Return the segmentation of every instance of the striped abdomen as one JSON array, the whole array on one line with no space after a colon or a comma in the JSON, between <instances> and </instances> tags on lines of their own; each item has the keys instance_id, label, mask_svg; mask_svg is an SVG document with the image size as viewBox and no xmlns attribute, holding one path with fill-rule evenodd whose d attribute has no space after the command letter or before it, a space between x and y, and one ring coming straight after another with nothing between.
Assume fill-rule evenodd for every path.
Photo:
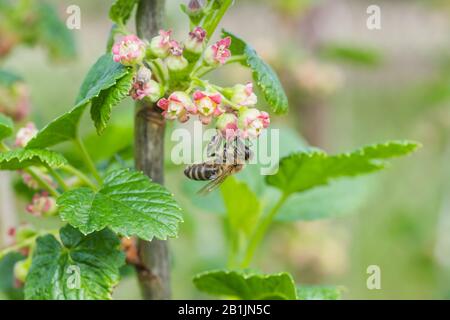
<instances>
[{"instance_id":1,"label":"striped abdomen","mask_svg":"<svg viewBox=\"0 0 450 320\"><path fill-rule=\"evenodd\" d=\"M212 180L219 176L222 172L222 166L217 164L207 164L204 163L200 164L195 164L188 167L184 170L185 175L190 179L199 181L203 181Z\"/></svg>"}]
</instances>

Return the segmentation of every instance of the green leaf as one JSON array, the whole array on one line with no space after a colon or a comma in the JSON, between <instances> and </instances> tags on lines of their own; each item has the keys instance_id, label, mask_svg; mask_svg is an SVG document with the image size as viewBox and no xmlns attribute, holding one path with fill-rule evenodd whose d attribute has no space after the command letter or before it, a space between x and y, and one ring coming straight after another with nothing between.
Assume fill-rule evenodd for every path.
<instances>
[{"instance_id":1,"label":"green leaf","mask_svg":"<svg viewBox=\"0 0 450 320\"><path fill-rule=\"evenodd\" d=\"M0 170L18 170L26 168L30 166L49 166L53 168L61 167L67 164L67 160L60 154L53 151L40 149L18 149L1 153L0 154Z\"/></svg>"},{"instance_id":2,"label":"green leaf","mask_svg":"<svg viewBox=\"0 0 450 320\"><path fill-rule=\"evenodd\" d=\"M76 100L76 106L70 111L54 120L38 133L37 136L28 143L27 148L46 148L67 141L75 139L78 133L78 127L82 116L86 107L94 98L99 97L103 90L106 90L116 85L117 81L128 75L129 70L120 64L113 61L112 54L105 54L95 63L88 73L81 87L80 92Z\"/></svg>"},{"instance_id":3,"label":"green leaf","mask_svg":"<svg viewBox=\"0 0 450 320\"><path fill-rule=\"evenodd\" d=\"M120 242L116 235L107 229L92 234L88 236L84 236L77 230L70 226L65 226L60 231L61 244L53 235L42 236L37 239L30 270L26 280L25 289L25 298L35 300L100 300L111 299L112 288L118 284L120 276L119 269L124 263L124 256L119 248Z\"/></svg>"},{"instance_id":4,"label":"green leaf","mask_svg":"<svg viewBox=\"0 0 450 320\"><path fill-rule=\"evenodd\" d=\"M98 59L96 63L91 67L80 89L80 91L76 100L76 105L79 105L88 103L94 98L99 96L101 92L115 85L117 81L127 75L129 71L126 67L114 61L111 53L106 53Z\"/></svg>"},{"instance_id":5,"label":"green leaf","mask_svg":"<svg viewBox=\"0 0 450 320\"><path fill-rule=\"evenodd\" d=\"M0 141L12 135L14 126L12 119L8 117L1 113L0 114Z\"/></svg>"},{"instance_id":6,"label":"green leaf","mask_svg":"<svg viewBox=\"0 0 450 320\"><path fill-rule=\"evenodd\" d=\"M27 145L26 148L45 148L53 146L66 141L73 140L77 137L78 131L78 127L82 116L86 108L87 104L80 104L74 108L70 111L54 120L41 130L38 133Z\"/></svg>"},{"instance_id":7,"label":"green leaf","mask_svg":"<svg viewBox=\"0 0 450 320\"><path fill-rule=\"evenodd\" d=\"M110 9L109 16L111 20L119 24L126 24L126 23L130 17L133 10L138 1L136 0L116 0L116 1L112 6Z\"/></svg>"},{"instance_id":8,"label":"green leaf","mask_svg":"<svg viewBox=\"0 0 450 320\"><path fill-rule=\"evenodd\" d=\"M225 205L230 226L233 230L242 230L246 235L250 235L254 228L258 220L261 210L261 205L258 198L245 182L240 182L233 177L229 177L221 186L221 192Z\"/></svg>"},{"instance_id":9,"label":"green leaf","mask_svg":"<svg viewBox=\"0 0 450 320\"><path fill-rule=\"evenodd\" d=\"M97 192L84 188L69 191L63 194L57 201L62 219L76 227L82 232L86 234L108 227L117 233L127 237L135 235L146 240L150 240L154 237L164 240L168 237L176 237L178 232L178 224L182 221L181 210L169 192L162 186L153 182L142 173L121 168L108 174L101 189Z\"/></svg>"},{"instance_id":10,"label":"green leaf","mask_svg":"<svg viewBox=\"0 0 450 320\"><path fill-rule=\"evenodd\" d=\"M278 173L266 177L266 183L279 189L284 193L288 195L297 192L302 192L313 188L319 186L328 184L333 179L344 177L351 177L371 173L385 168L388 164L382 160L406 155L411 153L419 147L419 143L404 141L393 141L385 143L367 146L350 153L341 154L332 156L328 155L323 151L316 149L311 149L305 152L296 153L284 158L280 161Z\"/></svg>"},{"instance_id":11,"label":"green leaf","mask_svg":"<svg viewBox=\"0 0 450 320\"><path fill-rule=\"evenodd\" d=\"M367 198L369 190L366 179L357 178L359 179L348 179L333 181L327 186L320 187L304 192L291 195L280 209L275 219L278 221L290 222L288 221L312 221L322 219L339 217L355 213L361 208Z\"/></svg>"},{"instance_id":12,"label":"green leaf","mask_svg":"<svg viewBox=\"0 0 450 320\"><path fill-rule=\"evenodd\" d=\"M272 111L278 114L282 114L287 113L289 106L288 98L278 77L274 70L266 63L262 60L254 49L243 40L229 32L223 30L223 37L230 36L232 39L231 51L233 55L244 55L246 60L244 64L253 70L253 77L256 83L261 90L266 100L272 108Z\"/></svg>"},{"instance_id":13,"label":"green leaf","mask_svg":"<svg viewBox=\"0 0 450 320\"><path fill-rule=\"evenodd\" d=\"M298 300L339 300L341 297L341 289L336 287L328 286L297 286L297 292Z\"/></svg>"},{"instance_id":14,"label":"green leaf","mask_svg":"<svg viewBox=\"0 0 450 320\"><path fill-rule=\"evenodd\" d=\"M1 70L0 68L0 85L4 87L10 87L14 85L15 83L24 81L23 80L23 78L11 72L5 70Z\"/></svg>"},{"instance_id":15,"label":"green leaf","mask_svg":"<svg viewBox=\"0 0 450 320\"><path fill-rule=\"evenodd\" d=\"M39 37L39 41L45 45L48 48L51 58L56 59L63 58L61 59L73 58L76 54L75 42L74 39L73 34L67 27L63 20L59 18L58 14L53 6L44 2L40 2L37 7L39 20L37 23L37 30Z\"/></svg>"},{"instance_id":16,"label":"green leaf","mask_svg":"<svg viewBox=\"0 0 450 320\"><path fill-rule=\"evenodd\" d=\"M99 135L103 133L111 117L112 108L122 101L123 99L127 97L131 89L133 82L134 75L130 73L117 81L116 85L115 85L106 90L103 90L97 98L93 98L91 108L91 117L97 129L97 132Z\"/></svg>"},{"instance_id":17,"label":"green leaf","mask_svg":"<svg viewBox=\"0 0 450 320\"><path fill-rule=\"evenodd\" d=\"M4 294L10 299L23 299L23 290L15 286L14 281L15 281L14 276L14 269L15 263L24 259L25 258L21 253L13 252L6 255L0 259L0 293Z\"/></svg>"},{"instance_id":18,"label":"green leaf","mask_svg":"<svg viewBox=\"0 0 450 320\"><path fill-rule=\"evenodd\" d=\"M266 275L233 271L218 270L205 272L198 275L193 279L194 284L198 290L214 295L229 296L244 300L296 300L296 289L295 284L291 275L287 273L282 273Z\"/></svg>"}]
</instances>

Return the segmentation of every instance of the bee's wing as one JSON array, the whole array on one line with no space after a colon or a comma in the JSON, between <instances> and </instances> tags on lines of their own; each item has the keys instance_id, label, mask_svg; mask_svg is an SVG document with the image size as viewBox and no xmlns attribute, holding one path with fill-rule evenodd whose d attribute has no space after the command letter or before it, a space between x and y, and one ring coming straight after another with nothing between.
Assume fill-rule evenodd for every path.
<instances>
[{"instance_id":1,"label":"bee's wing","mask_svg":"<svg viewBox=\"0 0 450 320\"><path fill-rule=\"evenodd\" d=\"M213 180L208 183L201 189L197 192L200 195L206 195L220 186L221 182L222 184L226 178L231 175L231 174L233 170L233 166L232 168L231 166L222 172L222 174L217 177Z\"/></svg>"},{"instance_id":2,"label":"bee's wing","mask_svg":"<svg viewBox=\"0 0 450 320\"><path fill-rule=\"evenodd\" d=\"M213 136L207 147L207 156L209 157L213 157L217 155L218 150L219 150L222 143L222 137L220 134L216 134L218 135Z\"/></svg>"},{"instance_id":3,"label":"bee's wing","mask_svg":"<svg viewBox=\"0 0 450 320\"><path fill-rule=\"evenodd\" d=\"M240 160L241 161L245 161L246 148L248 148L242 140L238 138L236 138L236 144L235 148L236 152L236 159Z\"/></svg>"}]
</instances>

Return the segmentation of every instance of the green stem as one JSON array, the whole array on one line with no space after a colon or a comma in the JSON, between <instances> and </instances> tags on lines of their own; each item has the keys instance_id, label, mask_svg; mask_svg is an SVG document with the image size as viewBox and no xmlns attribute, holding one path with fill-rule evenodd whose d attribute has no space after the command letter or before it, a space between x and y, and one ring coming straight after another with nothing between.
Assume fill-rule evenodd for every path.
<instances>
[{"instance_id":1,"label":"green stem","mask_svg":"<svg viewBox=\"0 0 450 320\"><path fill-rule=\"evenodd\" d=\"M41 232L29 238L27 238L21 242L2 249L0 251L0 260L9 253L18 251L23 248L25 247L32 246L34 245L37 238L43 235L48 234L55 235L53 236L58 237L59 233L59 230L48 230L50 231ZM30 255L31 257L31 253L30 251Z\"/></svg>"},{"instance_id":2,"label":"green stem","mask_svg":"<svg viewBox=\"0 0 450 320\"><path fill-rule=\"evenodd\" d=\"M247 247L245 254L244 259L241 265L242 268L248 268L254 256L255 252L265 235L269 227L272 223L274 218L289 196L288 194L283 194L279 200L269 213L269 214L262 219L254 233Z\"/></svg>"},{"instance_id":3,"label":"green stem","mask_svg":"<svg viewBox=\"0 0 450 320\"><path fill-rule=\"evenodd\" d=\"M243 55L234 55L229 58L226 62L225 64L229 64L245 62L247 59L246 55L242 54Z\"/></svg>"},{"instance_id":4,"label":"green stem","mask_svg":"<svg viewBox=\"0 0 450 320\"><path fill-rule=\"evenodd\" d=\"M74 141L81 153L85 163L88 168L92 174L99 184L101 184L102 180L99 173L98 172L96 167L85 147L83 142L80 137L77 137Z\"/></svg>"},{"instance_id":5,"label":"green stem","mask_svg":"<svg viewBox=\"0 0 450 320\"><path fill-rule=\"evenodd\" d=\"M29 167L24 169L24 173L25 172L31 176L36 182L38 182L39 186L49 192L52 196L57 197L59 196L59 192L46 181L42 178L36 170L31 167ZM8 152L10 149L5 145L1 142L0 145L0 151L4 152ZM47 169L52 170L49 166ZM64 187L64 184L60 186Z\"/></svg>"},{"instance_id":6,"label":"green stem","mask_svg":"<svg viewBox=\"0 0 450 320\"><path fill-rule=\"evenodd\" d=\"M47 169L49 173L53 176L64 191L68 191L69 189L69 188L64 180L54 169L49 166L46 166Z\"/></svg>"},{"instance_id":7,"label":"green stem","mask_svg":"<svg viewBox=\"0 0 450 320\"><path fill-rule=\"evenodd\" d=\"M233 269L236 267L237 263L237 256L239 252L239 233L233 231L231 227L232 226L228 226L228 254L227 265L228 269Z\"/></svg>"},{"instance_id":8,"label":"green stem","mask_svg":"<svg viewBox=\"0 0 450 320\"><path fill-rule=\"evenodd\" d=\"M20 243L7 247L0 251L0 259L1 259L9 253L18 251L23 248L31 245L34 243L39 235L36 235L32 237L26 239Z\"/></svg>"},{"instance_id":9,"label":"green stem","mask_svg":"<svg viewBox=\"0 0 450 320\"><path fill-rule=\"evenodd\" d=\"M55 197L59 197L59 192L46 181L32 168L30 167L23 170L30 175L40 186L41 187L47 191L53 196Z\"/></svg>"},{"instance_id":10,"label":"green stem","mask_svg":"<svg viewBox=\"0 0 450 320\"><path fill-rule=\"evenodd\" d=\"M202 28L205 29L207 33L208 39L212 39L211 38L215 31L218 25L227 11L234 1L235 0L223 0L220 5L220 8L217 10L211 10L211 14L205 16Z\"/></svg>"},{"instance_id":11,"label":"green stem","mask_svg":"<svg viewBox=\"0 0 450 320\"><path fill-rule=\"evenodd\" d=\"M153 60L147 63L151 64L150 65L153 72L159 83L163 86L165 86L169 79L167 78L169 77L168 72L165 71L163 66L160 61L156 60Z\"/></svg>"},{"instance_id":12,"label":"green stem","mask_svg":"<svg viewBox=\"0 0 450 320\"><path fill-rule=\"evenodd\" d=\"M71 174L75 176L86 185L93 189L94 191L98 190L98 187L83 173L72 166L71 165L67 165L61 168L61 169L65 171L70 174Z\"/></svg>"}]
</instances>

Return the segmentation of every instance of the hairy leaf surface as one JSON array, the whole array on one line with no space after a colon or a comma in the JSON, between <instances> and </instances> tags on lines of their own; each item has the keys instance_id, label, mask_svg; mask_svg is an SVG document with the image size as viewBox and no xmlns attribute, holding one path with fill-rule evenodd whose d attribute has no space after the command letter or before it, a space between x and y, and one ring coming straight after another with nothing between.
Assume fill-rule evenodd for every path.
<instances>
[{"instance_id":1,"label":"hairy leaf surface","mask_svg":"<svg viewBox=\"0 0 450 320\"><path fill-rule=\"evenodd\" d=\"M112 54L105 54L94 64L88 73L82 85L78 96L76 100L76 106L70 111L54 120L41 130L39 132L36 137L29 142L26 148L46 148L67 141L75 139L77 137L80 120L88 104L95 98L99 97L103 91L115 86L118 81L128 75L129 70L120 64L113 61ZM114 100L108 99L110 104ZM99 101L105 101L99 98Z\"/></svg>"},{"instance_id":2,"label":"hairy leaf surface","mask_svg":"<svg viewBox=\"0 0 450 320\"><path fill-rule=\"evenodd\" d=\"M136 0L116 0L114 4L112 6L109 13L109 16L111 20L119 24L125 24L128 20L129 19L134 8L138 1Z\"/></svg>"},{"instance_id":3,"label":"hairy leaf surface","mask_svg":"<svg viewBox=\"0 0 450 320\"><path fill-rule=\"evenodd\" d=\"M30 166L48 166L54 168L62 167L67 164L67 160L60 154L56 152L48 150L38 149L18 149L9 151L0 153L0 170L18 170L26 168Z\"/></svg>"},{"instance_id":4,"label":"hairy leaf surface","mask_svg":"<svg viewBox=\"0 0 450 320\"><path fill-rule=\"evenodd\" d=\"M116 235L108 229L85 236L77 230L70 226L65 226L60 231L61 244L53 235L40 236L37 240L30 270L26 280L25 291L25 298L36 300L100 300L111 299L112 288L118 284L120 276L119 269L125 262L124 255L119 248L120 242Z\"/></svg>"},{"instance_id":5,"label":"hairy leaf surface","mask_svg":"<svg viewBox=\"0 0 450 320\"><path fill-rule=\"evenodd\" d=\"M272 111L278 114L283 114L287 112L289 107L288 98L278 77L274 70L267 63L262 60L254 49L243 40L229 32L223 30L223 36L228 36L232 38L231 50L233 55L245 55L245 65L252 69L253 73L253 77L256 83L261 90L266 100L272 108Z\"/></svg>"},{"instance_id":6,"label":"hairy leaf surface","mask_svg":"<svg viewBox=\"0 0 450 320\"><path fill-rule=\"evenodd\" d=\"M291 194L297 192L302 192L319 186L328 184L333 179L344 177L351 177L371 173L385 168L387 164L384 160L409 154L417 149L419 146L416 142L400 141L392 141L386 143L367 146L350 153L341 154L332 156L328 155L323 151L316 149L311 149L307 151L292 154L282 159L280 163L278 172L274 175L266 177L266 182L270 185L276 187L286 194Z\"/></svg>"},{"instance_id":7,"label":"hairy leaf surface","mask_svg":"<svg viewBox=\"0 0 450 320\"><path fill-rule=\"evenodd\" d=\"M115 85L117 81L127 75L130 72L127 68L119 63L114 62L111 52L100 57L90 70L87 75L82 85L76 101L76 105L84 104L90 102L94 98L99 96L101 92Z\"/></svg>"},{"instance_id":8,"label":"hairy leaf surface","mask_svg":"<svg viewBox=\"0 0 450 320\"><path fill-rule=\"evenodd\" d=\"M218 270L216 271L210 271L202 273L196 276L193 281L198 290L214 295L229 296L245 300L296 300L296 288L292 276L287 273L269 274L269 275L239 272L235 271Z\"/></svg>"},{"instance_id":9,"label":"hairy leaf surface","mask_svg":"<svg viewBox=\"0 0 450 320\"><path fill-rule=\"evenodd\" d=\"M72 140L76 138L78 133L78 128L80 120L86 108L87 104L82 104L77 106L70 111L59 117L40 130L36 136L27 144L26 148L45 148L53 146L66 141Z\"/></svg>"},{"instance_id":10,"label":"hairy leaf surface","mask_svg":"<svg viewBox=\"0 0 450 320\"><path fill-rule=\"evenodd\" d=\"M108 89L102 91L98 97L93 98L91 108L91 117L97 129L97 132L100 136L106 128L111 117L111 112L113 107L122 101L128 95L133 83L133 79L134 75L132 73L125 75L122 79L118 80L116 84Z\"/></svg>"},{"instance_id":11,"label":"hairy leaf surface","mask_svg":"<svg viewBox=\"0 0 450 320\"><path fill-rule=\"evenodd\" d=\"M60 211L60 215L63 220L76 227L85 234L89 234L107 227L124 236L137 236L143 239L150 240L154 237L161 239L178 236L178 225L182 220L181 209L173 198L172 194L162 186L153 182L142 173L121 168L108 174L101 189L97 193L87 188L83 188L72 190L63 194L57 201Z\"/></svg>"}]
</instances>

